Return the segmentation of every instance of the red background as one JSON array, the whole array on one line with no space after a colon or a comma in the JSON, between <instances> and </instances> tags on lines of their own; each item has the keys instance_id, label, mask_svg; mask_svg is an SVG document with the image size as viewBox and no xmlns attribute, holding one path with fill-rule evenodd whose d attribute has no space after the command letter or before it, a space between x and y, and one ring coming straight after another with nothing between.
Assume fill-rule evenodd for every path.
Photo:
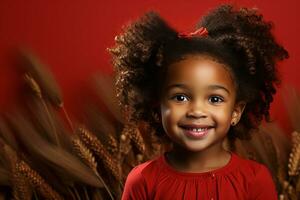
<instances>
[{"instance_id":1,"label":"red background","mask_svg":"<svg viewBox=\"0 0 300 200\"><path fill-rule=\"evenodd\" d=\"M125 24L141 15L148 10L157 10L171 25L179 30L190 29L207 10L214 7L220 3L229 1L211 0L188 0L184 1L164 0L129 0L123 1L112 0L108 1L98 0L68 0L50 0L46 1L34 0L0 0L0 111L4 112L12 106L19 89L19 80L10 54L17 46L26 46L33 50L43 62L49 66L62 90L66 108L75 116L79 114L76 112L85 98L83 90L88 79L96 72L111 73L112 68L106 48L113 45L115 35L121 32L121 27ZM299 6L296 0L279 1L245 0L231 1L239 5L257 7L267 20L272 20L275 25L275 37L290 51L290 59L280 64L280 69L284 84L288 84L300 89L300 80L296 69L300 59L296 55L300 50L298 35L300 26L299 19ZM280 88L272 108L273 119L279 121L286 131L291 131L280 95L281 89Z\"/></svg>"}]
</instances>

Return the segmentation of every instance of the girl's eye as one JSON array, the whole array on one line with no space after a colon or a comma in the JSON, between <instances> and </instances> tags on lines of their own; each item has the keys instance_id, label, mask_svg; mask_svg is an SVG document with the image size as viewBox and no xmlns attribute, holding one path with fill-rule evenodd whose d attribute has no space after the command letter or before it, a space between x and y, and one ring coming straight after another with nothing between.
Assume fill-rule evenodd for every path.
<instances>
[{"instance_id":1,"label":"girl's eye","mask_svg":"<svg viewBox=\"0 0 300 200\"><path fill-rule=\"evenodd\" d=\"M217 96L213 96L209 98L209 102L214 104L223 102L225 100L221 97Z\"/></svg>"},{"instance_id":2,"label":"girl's eye","mask_svg":"<svg viewBox=\"0 0 300 200\"><path fill-rule=\"evenodd\" d=\"M178 95L176 95L172 97L173 100L181 102L183 101L187 101L188 99L188 97L184 95L180 94Z\"/></svg>"}]
</instances>

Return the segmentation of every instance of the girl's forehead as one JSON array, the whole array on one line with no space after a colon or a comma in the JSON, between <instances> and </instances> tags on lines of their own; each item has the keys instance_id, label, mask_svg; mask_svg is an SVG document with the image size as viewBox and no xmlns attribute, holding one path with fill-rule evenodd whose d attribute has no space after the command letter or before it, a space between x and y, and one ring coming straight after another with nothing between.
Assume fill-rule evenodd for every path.
<instances>
[{"instance_id":1,"label":"girl's forehead","mask_svg":"<svg viewBox=\"0 0 300 200\"><path fill-rule=\"evenodd\" d=\"M179 82L183 84L187 84L192 86L194 85L198 86L210 84L221 84L226 86L234 89L235 85L234 79L229 67L224 64L222 64L215 59L209 56L203 55L191 55L184 57L180 60L170 65L169 66L166 74L166 78L165 82L168 86L168 84L174 84L175 82Z\"/></svg>"}]
</instances>

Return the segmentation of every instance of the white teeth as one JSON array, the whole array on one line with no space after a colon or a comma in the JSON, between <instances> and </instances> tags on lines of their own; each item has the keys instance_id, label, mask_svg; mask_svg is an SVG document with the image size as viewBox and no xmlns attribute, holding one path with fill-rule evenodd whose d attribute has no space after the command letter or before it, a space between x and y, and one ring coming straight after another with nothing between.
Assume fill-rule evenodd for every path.
<instances>
[{"instance_id":1,"label":"white teeth","mask_svg":"<svg viewBox=\"0 0 300 200\"><path fill-rule=\"evenodd\" d=\"M192 128L192 131L196 132L200 132L206 130L208 128Z\"/></svg>"}]
</instances>

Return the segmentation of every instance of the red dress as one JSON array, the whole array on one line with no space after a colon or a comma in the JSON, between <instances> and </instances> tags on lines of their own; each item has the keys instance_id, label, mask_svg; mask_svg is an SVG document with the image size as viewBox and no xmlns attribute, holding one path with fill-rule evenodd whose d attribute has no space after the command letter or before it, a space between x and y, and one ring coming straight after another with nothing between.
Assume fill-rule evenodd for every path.
<instances>
[{"instance_id":1,"label":"red dress","mask_svg":"<svg viewBox=\"0 0 300 200\"><path fill-rule=\"evenodd\" d=\"M201 173L186 173L177 171L170 166L165 160L165 156L161 156L155 159L142 164L134 168L128 175L122 197L122 200L179 200L194 200L198 199L205 200L276 200L277 196L274 183L268 170L265 166L253 161L244 159L233 153L231 153L231 158L228 164L221 168L209 172Z\"/></svg>"}]
</instances>

